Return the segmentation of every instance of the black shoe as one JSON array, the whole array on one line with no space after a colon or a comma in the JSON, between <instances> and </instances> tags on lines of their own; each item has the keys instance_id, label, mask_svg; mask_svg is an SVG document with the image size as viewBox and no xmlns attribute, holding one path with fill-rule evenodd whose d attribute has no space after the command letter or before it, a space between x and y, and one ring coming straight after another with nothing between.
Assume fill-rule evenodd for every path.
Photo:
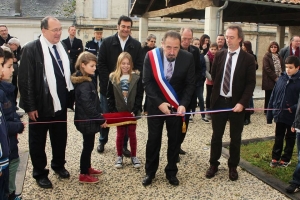
<instances>
[{"instance_id":1,"label":"black shoe","mask_svg":"<svg viewBox=\"0 0 300 200\"><path fill-rule=\"evenodd\" d=\"M69 178L70 176L69 172L64 168L56 170L54 170L56 174L58 174L60 178L66 179L64 178Z\"/></svg>"},{"instance_id":2,"label":"black shoe","mask_svg":"<svg viewBox=\"0 0 300 200\"><path fill-rule=\"evenodd\" d=\"M143 180L142 182L143 186L147 186L151 184L152 182L152 178L150 176L146 175L146 176Z\"/></svg>"},{"instance_id":3,"label":"black shoe","mask_svg":"<svg viewBox=\"0 0 300 200\"><path fill-rule=\"evenodd\" d=\"M97 152L99 153L103 153L104 151L104 144L100 143L97 147Z\"/></svg>"},{"instance_id":4,"label":"black shoe","mask_svg":"<svg viewBox=\"0 0 300 200\"><path fill-rule=\"evenodd\" d=\"M180 148L179 154L184 155L186 154L186 152Z\"/></svg>"},{"instance_id":5,"label":"black shoe","mask_svg":"<svg viewBox=\"0 0 300 200\"><path fill-rule=\"evenodd\" d=\"M126 157L131 157L131 153L127 148L123 148L123 155Z\"/></svg>"},{"instance_id":6,"label":"black shoe","mask_svg":"<svg viewBox=\"0 0 300 200\"><path fill-rule=\"evenodd\" d=\"M218 170L218 166L214 166L212 164L206 172L206 176L205 174L206 178L210 178L209 179L215 176L215 175Z\"/></svg>"},{"instance_id":7,"label":"black shoe","mask_svg":"<svg viewBox=\"0 0 300 200\"><path fill-rule=\"evenodd\" d=\"M238 173L236 169L236 167L230 167L229 170L229 179L232 181L236 181L238 178Z\"/></svg>"},{"instance_id":8,"label":"black shoe","mask_svg":"<svg viewBox=\"0 0 300 200\"><path fill-rule=\"evenodd\" d=\"M178 154L178 158L176 162L179 163L180 161L180 156Z\"/></svg>"},{"instance_id":9,"label":"black shoe","mask_svg":"<svg viewBox=\"0 0 300 200\"><path fill-rule=\"evenodd\" d=\"M43 178L36 179L36 181L39 187L44 188L52 188L53 187L51 181L47 178L49 177L41 177Z\"/></svg>"},{"instance_id":10,"label":"black shoe","mask_svg":"<svg viewBox=\"0 0 300 200\"><path fill-rule=\"evenodd\" d=\"M170 184L176 186L180 185L179 184L179 181L176 176L170 176L172 177L167 177L167 179L168 179Z\"/></svg>"},{"instance_id":11,"label":"black shoe","mask_svg":"<svg viewBox=\"0 0 300 200\"><path fill-rule=\"evenodd\" d=\"M295 193L299 191L300 191L300 185L294 184L296 183L292 183L286 188L286 192L289 193Z\"/></svg>"},{"instance_id":12,"label":"black shoe","mask_svg":"<svg viewBox=\"0 0 300 200\"><path fill-rule=\"evenodd\" d=\"M244 122L244 125L249 125L251 123L250 120L246 119Z\"/></svg>"}]
</instances>

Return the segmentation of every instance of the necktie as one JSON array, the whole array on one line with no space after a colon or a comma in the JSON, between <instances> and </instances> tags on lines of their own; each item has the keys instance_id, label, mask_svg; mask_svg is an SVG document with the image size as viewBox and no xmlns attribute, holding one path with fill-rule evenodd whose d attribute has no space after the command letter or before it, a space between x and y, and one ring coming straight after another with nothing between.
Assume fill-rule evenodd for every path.
<instances>
[{"instance_id":1,"label":"necktie","mask_svg":"<svg viewBox=\"0 0 300 200\"><path fill-rule=\"evenodd\" d=\"M64 71L62 61L57 50L56 45L53 45L53 47L56 57L58 63L61 70L62 74L64 74Z\"/></svg>"},{"instance_id":2,"label":"necktie","mask_svg":"<svg viewBox=\"0 0 300 200\"><path fill-rule=\"evenodd\" d=\"M172 64L170 61L167 67L167 71L166 76L167 81L169 81L171 79L173 70Z\"/></svg>"},{"instance_id":3,"label":"necktie","mask_svg":"<svg viewBox=\"0 0 300 200\"><path fill-rule=\"evenodd\" d=\"M71 47L72 47L73 41L74 40L70 40Z\"/></svg>"},{"instance_id":4,"label":"necktie","mask_svg":"<svg viewBox=\"0 0 300 200\"><path fill-rule=\"evenodd\" d=\"M229 51L229 57L226 65L226 69L223 82L223 91L225 95L227 95L229 91L230 87L231 70L232 64L232 56L237 52L235 52L230 53Z\"/></svg>"}]
</instances>

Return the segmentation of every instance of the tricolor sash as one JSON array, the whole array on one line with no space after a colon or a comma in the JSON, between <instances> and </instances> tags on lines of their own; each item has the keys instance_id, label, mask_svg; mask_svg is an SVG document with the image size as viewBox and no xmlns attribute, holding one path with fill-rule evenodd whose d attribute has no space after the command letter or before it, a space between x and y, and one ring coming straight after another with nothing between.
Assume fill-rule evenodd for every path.
<instances>
[{"instance_id":1,"label":"tricolor sash","mask_svg":"<svg viewBox=\"0 0 300 200\"><path fill-rule=\"evenodd\" d=\"M162 60L160 53L159 48L156 48L148 52L152 69L154 77L163 94L167 100L173 107L177 109L179 105L179 101L176 93L172 86L170 84L165 77L164 72L164 70Z\"/></svg>"},{"instance_id":2,"label":"tricolor sash","mask_svg":"<svg viewBox=\"0 0 300 200\"><path fill-rule=\"evenodd\" d=\"M177 95L175 91L165 77L164 73L164 69L162 60L159 48L156 48L148 52L149 57L154 77L156 81L164 96L171 105L176 109L178 109L179 104L179 100ZM186 127L184 119L184 117L183 116L183 121L182 132L185 133L186 131Z\"/></svg>"}]
</instances>

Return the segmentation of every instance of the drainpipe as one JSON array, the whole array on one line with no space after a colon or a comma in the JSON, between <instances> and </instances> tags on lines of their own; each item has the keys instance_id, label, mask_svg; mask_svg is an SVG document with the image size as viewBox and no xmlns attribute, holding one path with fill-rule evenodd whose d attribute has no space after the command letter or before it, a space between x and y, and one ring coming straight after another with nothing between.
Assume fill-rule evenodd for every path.
<instances>
[{"instance_id":1,"label":"drainpipe","mask_svg":"<svg viewBox=\"0 0 300 200\"><path fill-rule=\"evenodd\" d=\"M216 16L217 20L217 23L216 32L218 36L220 33L220 12L225 9L227 8L228 4L228 2L230 1L226 0L223 6L218 9L217 14L217 18Z\"/></svg>"},{"instance_id":2,"label":"drainpipe","mask_svg":"<svg viewBox=\"0 0 300 200\"><path fill-rule=\"evenodd\" d=\"M21 16L21 0L15 0L14 4L15 2L15 12L14 16Z\"/></svg>"},{"instance_id":3,"label":"drainpipe","mask_svg":"<svg viewBox=\"0 0 300 200\"><path fill-rule=\"evenodd\" d=\"M259 35L260 27L258 23L257 25L257 31L256 44L256 49L255 52L257 56L258 50Z\"/></svg>"}]
</instances>

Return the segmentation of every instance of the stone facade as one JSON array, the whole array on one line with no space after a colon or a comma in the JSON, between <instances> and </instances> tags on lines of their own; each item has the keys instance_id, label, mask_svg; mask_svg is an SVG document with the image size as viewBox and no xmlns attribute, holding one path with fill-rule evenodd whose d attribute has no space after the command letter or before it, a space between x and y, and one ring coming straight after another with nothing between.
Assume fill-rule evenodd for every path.
<instances>
[{"instance_id":1,"label":"stone facade","mask_svg":"<svg viewBox=\"0 0 300 200\"><path fill-rule=\"evenodd\" d=\"M128 15L130 7L130 1L126 0L113 0L108 2L107 11L107 19L97 19L93 18L93 13L88 11L93 10L94 1L77 0L76 14L77 12L76 21L77 26L80 31L78 37L82 39L84 44L93 37L93 25L102 25L104 28L103 37L106 37L116 33L117 20L120 15ZM259 69L257 71L257 85L261 85L261 77L262 59L267 50L267 48L270 42L276 40L276 34L277 28L276 26L262 25L244 23L240 24L245 32L245 40L251 41L253 50L258 58ZM194 36L200 38L204 31L205 25L203 20L161 18L157 17L148 19L148 34L154 34L157 38L157 46L159 46L162 37L167 30L175 30L179 31L181 27L191 27L194 31ZM139 18L133 17L133 23L132 36L137 39L139 38ZM286 37L285 44L288 44L288 37ZM226 29L227 24L225 24L223 29Z\"/></svg>"},{"instance_id":2,"label":"stone facade","mask_svg":"<svg viewBox=\"0 0 300 200\"><path fill-rule=\"evenodd\" d=\"M83 45L93 37L93 26L100 25L104 27L103 37L107 37L117 32L117 19L122 15L128 15L130 11L130 5L132 0L77 0L76 3L75 16L71 16L65 17L65 14L63 10L72 0L65 0L61 1L55 0L51 3L53 9L46 12L45 8L51 2L34 0L26 2L22 1L21 7L22 9L22 17L14 17L14 8L13 1L5 0L5 4L6 12L1 12L0 17L0 23L8 26L9 32L10 34L19 38L21 42L21 45L36 38L40 33L40 20L47 15L51 15L59 18L62 23L63 30L62 39L66 38L68 36L67 27L75 23L77 27L77 37L83 40ZM245 23L240 24L245 32L245 40L251 41L254 53L257 55L258 59L259 68L257 72L257 85L262 84L260 79L261 75L262 59L267 49L269 42L276 40L276 36L277 26L270 26ZM157 38L157 46L160 46L160 42L163 35L167 30L175 30L179 31L181 27L191 27L194 31L194 36L199 38L204 32L205 27L204 20L176 19L156 17L158 18L150 18L148 21L148 34L154 34ZM133 23L132 36L137 39L139 38L139 18L133 17ZM286 28L286 35L284 45L288 43L288 28ZM94 18L94 14L99 14L100 10L102 18ZM227 23L223 26L226 30ZM98 5L95 10L94 5ZM298 28L293 29L298 30Z\"/></svg>"}]
</instances>

